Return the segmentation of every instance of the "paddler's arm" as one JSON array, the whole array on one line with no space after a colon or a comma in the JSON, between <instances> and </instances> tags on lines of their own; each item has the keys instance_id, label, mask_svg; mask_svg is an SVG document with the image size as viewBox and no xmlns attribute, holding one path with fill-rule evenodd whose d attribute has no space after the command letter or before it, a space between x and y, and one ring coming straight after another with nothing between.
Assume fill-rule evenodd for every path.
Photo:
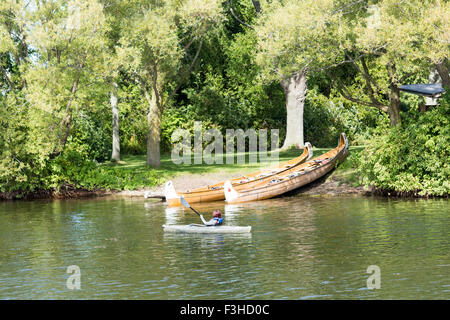
<instances>
[{"instance_id":1,"label":"paddler's arm","mask_svg":"<svg viewBox=\"0 0 450 320\"><path fill-rule=\"evenodd\" d=\"M203 215L200 215L200 217L202 221L204 224L205 225L212 225L208 223L210 222L208 222L204 219Z\"/></svg>"},{"instance_id":2,"label":"paddler's arm","mask_svg":"<svg viewBox=\"0 0 450 320\"><path fill-rule=\"evenodd\" d=\"M204 221L204 224L208 226L213 226L218 225L218 221L217 220L213 218L214 219L212 219L209 221L208 222Z\"/></svg>"}]
</instances>

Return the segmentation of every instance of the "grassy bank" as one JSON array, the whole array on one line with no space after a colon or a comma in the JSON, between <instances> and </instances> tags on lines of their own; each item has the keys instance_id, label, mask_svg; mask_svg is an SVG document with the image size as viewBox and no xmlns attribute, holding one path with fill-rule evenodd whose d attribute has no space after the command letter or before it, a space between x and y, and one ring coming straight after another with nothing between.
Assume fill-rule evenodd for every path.
<instances>
[{"instance_id":1,"label":"grassy bank","mask_svg":"<svg viewBox=\"0 0 450 320\"><path fill-rule=\"evenodd\" d=\"M145 165L145 155L123 156L121 163L114 163L110 162L101 164L99 167L109 170L113 170L117 175L117 179L128 179L126 184L112 184L104 187L109 188L123 190L132 190L138 188L152 187L161 184L170 179L186 175L196 175L227 174L239 176L241 174L255 171L275 165L276 162L265 160L254 163L250 163L249 158L255 153L245 153L241 154L235 154L233 164L226 164L223 158L223 164L193 164L193 160L191 164L174 164L169 154L162 156L160 168L150 168ZM356 162L357 156L364 147L350 147L350 156L330 175L334 180L351 184L353 186L359 186L359 177L356 171ZM300 155L303 150L291 149L279 153L279 162L284 162ZM330 148L314 148L314 156L318 156L330 150ZM141 178L150 172L152 172L156 179L150 181ZM241 164L237 163L237 156L245 156L245 163ZM120 185L125 185L121 189Z\"/></svg>"},{"instance_id":2,"label":"grassy bank","mask_svg":"<svg viewBox=\"0 0 450 320\"><path fill-rule=\"evenodd\" d=\"M349 147L350 153L346 160L342 163L331 173L329 177L330 179L339 183L345 183L353 187L361 187L361 178L359 173L357 170L358 164L358 160L361 152L364 148L364 146L356 146L354 147Z\"/></svg>"}]
</instances>

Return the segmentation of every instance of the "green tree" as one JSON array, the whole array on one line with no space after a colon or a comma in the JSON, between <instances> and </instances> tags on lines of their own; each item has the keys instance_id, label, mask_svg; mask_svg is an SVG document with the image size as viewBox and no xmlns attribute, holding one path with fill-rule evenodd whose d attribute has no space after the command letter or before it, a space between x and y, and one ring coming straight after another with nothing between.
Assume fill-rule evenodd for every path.
<instances>
[{"instance_id":1,"label":"green tree","mask_svg":"<svg viewBox=\"0 0 450 320\"><path fill-rule=\"evenodd\" d=\"M124 66L140 83L149 107L148 116L147 155L147 165L159 166L160 160L161 118L163 109L171 100L179 86L179 84L189 73L197 59L205 33L221 20L220 5L216 0L204 0L200 1L189 0L185 1L152 1L138 4L127 22L128 27L123 32L118 53ZM189 60L188 54L197 41L197 49L185 68L183 61Z\"/></svg>"},{"instance_id":2,"label":"green tree","mask_svg":"<svg viewBox=\"0 0 450 320\"><path fill-rule=\"evenodd\" d=\"M393 0L383 0L372 6L368 6L366 10L365 19L361 19L355 26L347 29L357 35L356 41L346 41L344 46L346 55L361 74L366 84L365 88L372 104L386 105L390 120L391 127L401 123L400 110L399 86L411 76L420 74L427 75L432 66L436 66L442 70L445 66L444 62L449 53L449 23L450 7L448 2L439 0L398 2ZM386 72L384 78L377 80L371 73L365 59L366 55L375 64L385 67ZM357 59L353 58L357 55Z\"/></svg>"},{"instance_id":3,"label":"green tree","mask_svg":"<svg viewBox=\"0 0 450 320\"><path fill-rule=\"evenodd\" d=\"M427 113L406 114L401 125L388 128L379 128L370 140L359 161L359 170L363 183L374 187L385 193L418 196L448 196L450 191L450 96L447 92L436 107L431 108Z\"/></svg>"},{"instance_id":4,"label":"green tree","mask_svg":"<svg viewBox=\"0 0 450 320\"><path fill-rule=\"evenodd\" d=\"M304 146L303 114L307 91L307 75L310 69L319 63L312 51L316 43L325 39L329 21L327 14L332 5L332 1L314 1L290 1L282 4L277 2L271 3L264 3L263 14L259 17L256 27L259 51L257 61L263 68L263 81L279 81L285 93L287 114L286 137L283 148L293 145L300 147Z\"/></svg>"},{"instance_id":5,"label":"green tree","mask_svg":"<svg viewBox=\"0 0 450 320\"><path fill-rule=\"evenodd\" d=\"M0 84L1 96L5 96L10 94L17 98L21 90L26 88L26 81L24 75L28 61L29 55L31 50L28 43L26 27L26 20L21 12L25 6L24 1L16 1L8 0L0 2L0 79L2 80Z\"/></svg>"},{"instance_id":6,"label":"green tree","mask_svg":"<svg viewBox=\"0 0 450 320\"><path fill-rule=\"evenodd\" d=\"M428 72L431 65L446 66L442 63L448 55L448 27L449 5L444 1L416 1L400 2L393 0L378 1L376 6L368 4L368 1L345 1L321 0L319 1L289 1L282 4L275 3L270 10L262 9L267 14L262 16L257 30L260 41L260 61L266 68L265 76L268 80L277 78L282 80L301 75L301 70L312 72L325 72L334 82L342 96L355 103L376 108L389 114L391 126L401 123L400 110L399 85L411 75ZM345 75L339 74L337 67L348 64L359 74L360 86L356 91L344 81ZM303 95L298 94L291 105L298 105L296 113L301 114ZM302 88L301 82L293 81L295 88Z\"/></svg>"},{"instance_id":7,"label":"green tree","mask_svg":"<svg viewBox=\"0 0 450 320\"><path fill-rule=\"evenodd\" d=\"M103 93L102 81L97 80L103 69L103 50L105 25L100 2L93 0L86 1L75 0L71 1L3 1L0 6L1 52L1 70L4 70L3 77L8 84L0 94L0 118L2 130L0 131L2 186L9 190L26 190L48 184L51 179L51 170L49 163L63 153L79 115L93 108L97 99Z\"/></svg>"},{"instance_id":8,"label":"green tree","mask_svg":"<svg viewBox=\"0 0 450 320\"><path fill-rule=\"evenodd\" d=\"M124 76L120 77L121 65L118 58L116 49L121 36L121 32L125 28L128 15L133 8L135 4L132 2L116 0L103 0L103 10L107 26L107 30L105 36L106 48L107 52L105 61L105 72L103 76L110 89L109 100L112 113L112 147L111 160L116 162L120 161L120 131L119 120L120 116L119 107L119 84Z\"/></svg>"},{"instance_id":9,"label":"green tree","mask_svg":"<svg viewBox=\"0 0 450 320\"><path fill-rule=\"evenodd\" d=\"M67 3L64 1L44 2L36 1L36 10L29 11L30 27L28 37L30 44L36 51L35 57L31 63L26 76L28 84L26 95L27 101L31 104L30 114L33 118L30 129L36 134L37 146L51 148L50 157L54 158L62 152L71 132L74 117L77 112L90 106L93 92L90 87L94 86L99 90L104 82L96 80L103 72L105 20L100 3L95 0L72 0ZM48 134L42 135L44 129Z\"/></svg>"}]
</instances>

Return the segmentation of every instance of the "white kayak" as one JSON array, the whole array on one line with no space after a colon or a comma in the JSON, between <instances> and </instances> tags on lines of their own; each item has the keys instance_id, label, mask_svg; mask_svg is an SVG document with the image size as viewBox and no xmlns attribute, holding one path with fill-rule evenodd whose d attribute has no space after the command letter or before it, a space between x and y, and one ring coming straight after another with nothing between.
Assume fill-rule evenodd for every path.
<instances>
[{"instance_id":1,"label":"white kayak","mask_svg":"<svg viewBox=\"0 0 450 320\"><path fill-rule=\"evenodd\" d=\"M208 226L197 224L191 224L189 225L164 225L162 226L165 232L182 233L222 233L220 234L229 233L249 233L251 230L251 226Z\"/></svg>"}]
</instances>

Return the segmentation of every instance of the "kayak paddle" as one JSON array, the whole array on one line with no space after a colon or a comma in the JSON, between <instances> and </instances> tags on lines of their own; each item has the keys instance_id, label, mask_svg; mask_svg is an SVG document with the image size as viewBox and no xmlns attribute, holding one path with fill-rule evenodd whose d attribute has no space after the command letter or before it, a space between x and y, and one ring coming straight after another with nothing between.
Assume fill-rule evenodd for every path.
<instances>
[{"instance_id":1,"label":"kayak paddle","mask_svg":"<svg viewBox=\"0 0 450 320\"><path fill-rule=\"evenodd\" d=\"M207 225L207 223L201 214L197 212L194 208L192 208L188 202L187 202L183 196L182 197L181 195L180 200L181 203L184 207L189 208L197 214L201 219L204 225Z\"/></svg>"}]
</instances>

